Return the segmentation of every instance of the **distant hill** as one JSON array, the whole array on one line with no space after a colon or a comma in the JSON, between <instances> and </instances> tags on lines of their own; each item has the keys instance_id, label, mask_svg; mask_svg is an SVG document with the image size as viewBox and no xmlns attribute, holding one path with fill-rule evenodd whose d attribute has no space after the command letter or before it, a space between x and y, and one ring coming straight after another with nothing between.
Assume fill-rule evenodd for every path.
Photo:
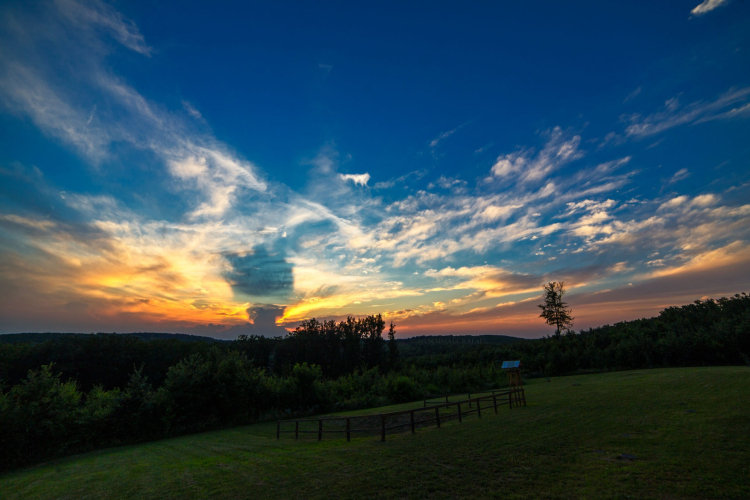
<instances>
[{"instance_id":1,"label":"distant hill","mask_svg":"<svg viewBox=\"0 0 750 500\"><path fill-rule=\"evenodd\" d=\"M111 335L111 333L99 333L95 334L77 333L56 333L48 332L46 333L28 333L6 334L0 335L0 344L17 343L41 343L60 339L69 336ZM168 340L172 339L187 342L204 342L208 343L227 342L223 340L209 337L185 334L160 333L152 332L138 332L136 333L125 333L116 335L135 337L144 341L161 340Z\"/></svg>"},{"instance_id":2,"label":"distant hill","mask_svg":"<svg viewBox=\"0 0 750 500\"><path fill-rule=\"evenodd\" d=\"M492 344L496 345L512 343L527 339L503 335L429 335L396 340L399 345L407 345L438 344L442 345L485 344ZM44 333L30 333L0 334L0 343L41 343L62 338L66 336L102 335L111 335L111 333L102 332L94 334L84 333L59 333L48 332ZM212 343L229 341L203 336L175 333L141 332L123 333L115 335L136 337L144 341L175 339L186 342L203 342Z\"/></svg>"},{"instance_id":3,"label":"distant hill","mask_svg":"<svg viewBox=\"0 0 750 500\"><path fill-rule=\"evenodd\" d=\"M473 349L491 349L499 346L513 344L520 342L527 342L527 339L503 335L429 335L396 340L402 357L406 360L414 359L415 357L462 352Z\"/></svg>"},{"instance_id":4,"label":"distant hill","mask_svg":"<svg viewBox=\"0 0 750 500\"><path fill-rule=\"evenodd\" d=\"M430 335L428 336L420 336L403 339L398 339L398 344L507 344L525 340L527 339L503 335Z\"/></svg>"}]
</instances>

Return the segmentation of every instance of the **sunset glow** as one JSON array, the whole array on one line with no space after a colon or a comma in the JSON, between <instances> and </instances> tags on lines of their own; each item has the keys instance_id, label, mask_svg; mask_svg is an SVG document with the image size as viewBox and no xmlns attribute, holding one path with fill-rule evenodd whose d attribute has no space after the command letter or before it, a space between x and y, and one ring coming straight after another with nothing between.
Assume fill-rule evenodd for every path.
<instances>
[{"instance_id":1,"label":"sunset glow","mask_svg":"<svg viewBox=\"0 0 750 500\"><path fill-rule=\"evenodd\" d=\"M418 15L403 23L387 19L362 39L347 30L329 32L311 20L289 43L272 36L275 26L262 26L269 13L244 13L249 27L230 20L219 29L151 16L148 4L132 5L58 0L33 8L19 1L4 5L0 41L0 291L0 333L40 331L179 332L234 338L240 334L282 335L306 318L333 319L381 313L398 326L398 335L499 333L533 338L552 332L537 316L543 282L565 280L577 329L657 314L661 308L750 290L750 73L747 8L732 4L719 10L689 14L695 5L677 2L660 14L663 28L614 10L591 15L612 30L606 54L584 40L568 39L556 48L549 33L541 46L512 26L514 16L527 16L530 5L503 16L494 11L466 26L427 26ZM650 47L646 60L632 56L620 34L633 31ZM590 20L560 16L568 34ZM315 17L324 26L338 26L328 12ZM515 42L510 48L503 30L513 30ZM231 18L236 16L218 11L206 15ZM436 81L434 74L458 75Z\"/></svg>"}]
</instances>

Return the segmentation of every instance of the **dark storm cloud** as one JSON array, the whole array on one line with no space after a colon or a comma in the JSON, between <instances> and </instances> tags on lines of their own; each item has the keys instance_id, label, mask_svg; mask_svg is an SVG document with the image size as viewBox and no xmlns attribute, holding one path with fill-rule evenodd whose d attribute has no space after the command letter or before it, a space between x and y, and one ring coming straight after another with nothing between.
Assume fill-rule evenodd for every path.
<instances>
[{"instance_id":1,"label":"dark storm cloud","mask_svg":"<svg viewBox=\"0 0 750 500\"><path fill-rule=\"evenodd\" d=\"M293 265L286 261L283 251L279 249L269 251L264 245L259 245L253 248L253 253L244 255L238 254L229 254L224 256L232 266L231 271L224 272L224 276L231 285L235 293L253 297L277 296L282 297L289 296L293 290L294 281L292 271Z\"/></svg>"}]
</instances>

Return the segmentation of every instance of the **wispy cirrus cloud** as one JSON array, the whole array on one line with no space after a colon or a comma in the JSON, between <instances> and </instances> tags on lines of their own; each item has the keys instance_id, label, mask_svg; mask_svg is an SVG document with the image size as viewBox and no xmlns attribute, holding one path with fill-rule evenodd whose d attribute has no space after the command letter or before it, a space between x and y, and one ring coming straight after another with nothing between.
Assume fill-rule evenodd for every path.
<instances>
[{"instance_id":1,"label":"wispy cirrus cloud","mask_svg":"<svg viewBox=\"0 0 750 500\"><path fill-rule=\"evenodd\" d=\"M153 48L147 45L144 38L135 23L125 18L110 5L100 1L85 2L74 0L55 0L54 4L61 14L61 18L71 25L84 32L89 37L97 39L97 32L105 32L126 48L148 57L154 52Z\"/></svg>"},{"instance_id":2,"label":"wispy cirrus cloud","mask_svg":"<svg viewBox=\"0 0 750 500\"><path fill-rule=\"evenodd\" d=\"M183 100L182 105L185 110L189 115L198 120L202 120L202 115L190 102Z\"/></svg>"},{"instance_id":3,"label":"wispy cirrus cloud","mask_svg":"<svg viewBox=\"0 0 750 500\"><path fill-rule=\"evenodd\" d=\"M546 133L547 141L543 149L534 155L534 150L522 150L518 152L500 156L491 169L493 176L500 178L517 178L522 182L538 182L543 180L553 171L567 164L583 157L584 152L579 149L581 137L577 135L566 135L560 127L556 127Z\"/></svg>"},{"instance_id":4,"label":"wispy cirrus cloud","mask_svg":"<svg viewBox=\"0 0 750 500\"><path fill-rule=\"evenodd\" d=\"M416 170L403 175L396 178L392 178L386 181L382 181L375 183L374 188L377 189L389 189L397 185L405 182L410 179L417 181L423 178L427 174L427 170L423 169L419 169L421 170Z\"/></svg>"},{"instance_id":5,"label":"wispy cirrus cloud","mask_svg":"<svg viewBox=\"0 0 750 500\"><path fill-rule=\"evenodd\" d=\"M624 103L629 101L637 97L642 91L642 87L640 86L627 95L623 101Z\"/></svg>"},{"instance_id":6,"label":"wispy cirrus cloud","mask_svg":"<svg viewBox=\"0 0 750 500\"><path fill-rule=\"evenodd\" d=\"M679 170L669 179L669 184L673 184L674 183L682 180L686 178L690 175L688 170L685 168L683 168Z\"/></svg>"},{"instance_id":7,"label":"wispy cirrus cloud","mask_svg":"<svg viewBox=\"0 0 750 500\"><path fill-rule=\"evenodd\" d=\"M466 126L471 123L471 121L467 121L456 127L448 131L441 133L437 137L430 141L429 145L431 149L437 148L440 143Z\"/></svg>"},{"instance_id":8,"label":"wispy cirrus cloud","mask_svg":"<svg viewBox=\"0 0 750 500\"><path fill-rule=\"evenodd\" d=\"M693 16L699 16L703 15L720 7L728 4L730 0L705 0L690 11Z\"/></svg>"},{"instance_id":9,"label":"wispy cirrus cloud","mask_svg":"<svg viewBox=\"0 0 750 500\"><path fill-rule=\"evenodd\" d=\"M118 143L127 143L137 149L153 152L174 176L175 185L202 194L191 215L212 217L224 214L235 198L237 191L244 188L262 192L267 188L253 164L232 153L228 147L208 134L195 131L177 115L150 101L112 72L104 60L113 47L100 33L108 34L121 46L145 56L153 53L136 26L105 3L61 0L40 19L21 17L8 25L7 36L17 35L5 45L11 48L0 55L0 99L9 111L28 118L43 131L67 144L96 164L112 160L112 147ZM59 52L47 50L47 43L58 45ZM67 72L66 78L52 75L61 69ZM187 111L194 116L198 111L191 107ZM101 101L108 103L106 107L96 106ZM65 81L75 81L75 85L66 85Z\"/></svg>"},{"instance_id":10,"label":"wispy cirrus cloud","mask_svg":"<svg viewBox=\"0 0 750 500\"><path fill-rule=\"evenodd\" d=\"M622 116L623 121L630 122L625 131L627 136L639 138L645 137L660 133L672 128L682 125L697 123L718 119L724 119L748 115L745 103L740 107L727 110L730 106L743 103L750 99L750 86L737 89L731 89L710 102L696 101L683 106L677 97L667 100L661 111L644 116L637 114Z\"/></svg>"}]
</instances>

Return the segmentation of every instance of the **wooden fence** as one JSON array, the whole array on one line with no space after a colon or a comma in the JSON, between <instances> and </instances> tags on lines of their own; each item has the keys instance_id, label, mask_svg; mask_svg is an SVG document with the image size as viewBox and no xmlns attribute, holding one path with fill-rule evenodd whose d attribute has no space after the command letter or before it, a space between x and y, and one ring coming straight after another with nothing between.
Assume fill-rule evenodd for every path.
<instances>
[{"instance_id":1,"label":"wooden fence","mask_svg":"<svg viewBox=\"0 0 750 500\"><path fill-rule=\"evenodd\" d=\"M457 396L459 394L447 394L443 395L431 395L424 398L423 403L423 407L431 406L433 405L442 404L444 398L444 403L450 403L449 399ZM507 394L508 389L496 389L498 390L486 391L482 391L474 394L478 396L482 394L487 394L487 393L500 395L500 393ZM471 407L472 393L468 393L468 397L466 401L469 401L469 407Z\"/></svg>"},{"instance_id":2,"label":"wooden fence","mask_svg":"<svg viewBox=\"0 0 750 500\"><path fill-rule=\"evenodd\" d=\"M499 406L508 405L509 410L514 406L526 405L524 390L520 389L495 391L490 394L453 402L448 401L449 396L445 396L446 401L435 404L425 399L422 408L380 414L336 417L323 417L315 419L277 420L277 440L284 433L293 433L297 440L301 434L317 434L318 441L322 440L324 434L344 434L349 442L353 433L374 434L379 431L381 441L386 441L386 431L410 429L412 434L416 434L416 429L434 424L439 428L442 422L453 419L461 423L465 416L476 413L478 418L482 418L482 411L493 410L497 414ZM359 423L361 428L353 428L352 422ZM293 429L287 428L291 424L295 425ZM310 424L318 424L311 429Z\"/></svg>"}]
</instances>

